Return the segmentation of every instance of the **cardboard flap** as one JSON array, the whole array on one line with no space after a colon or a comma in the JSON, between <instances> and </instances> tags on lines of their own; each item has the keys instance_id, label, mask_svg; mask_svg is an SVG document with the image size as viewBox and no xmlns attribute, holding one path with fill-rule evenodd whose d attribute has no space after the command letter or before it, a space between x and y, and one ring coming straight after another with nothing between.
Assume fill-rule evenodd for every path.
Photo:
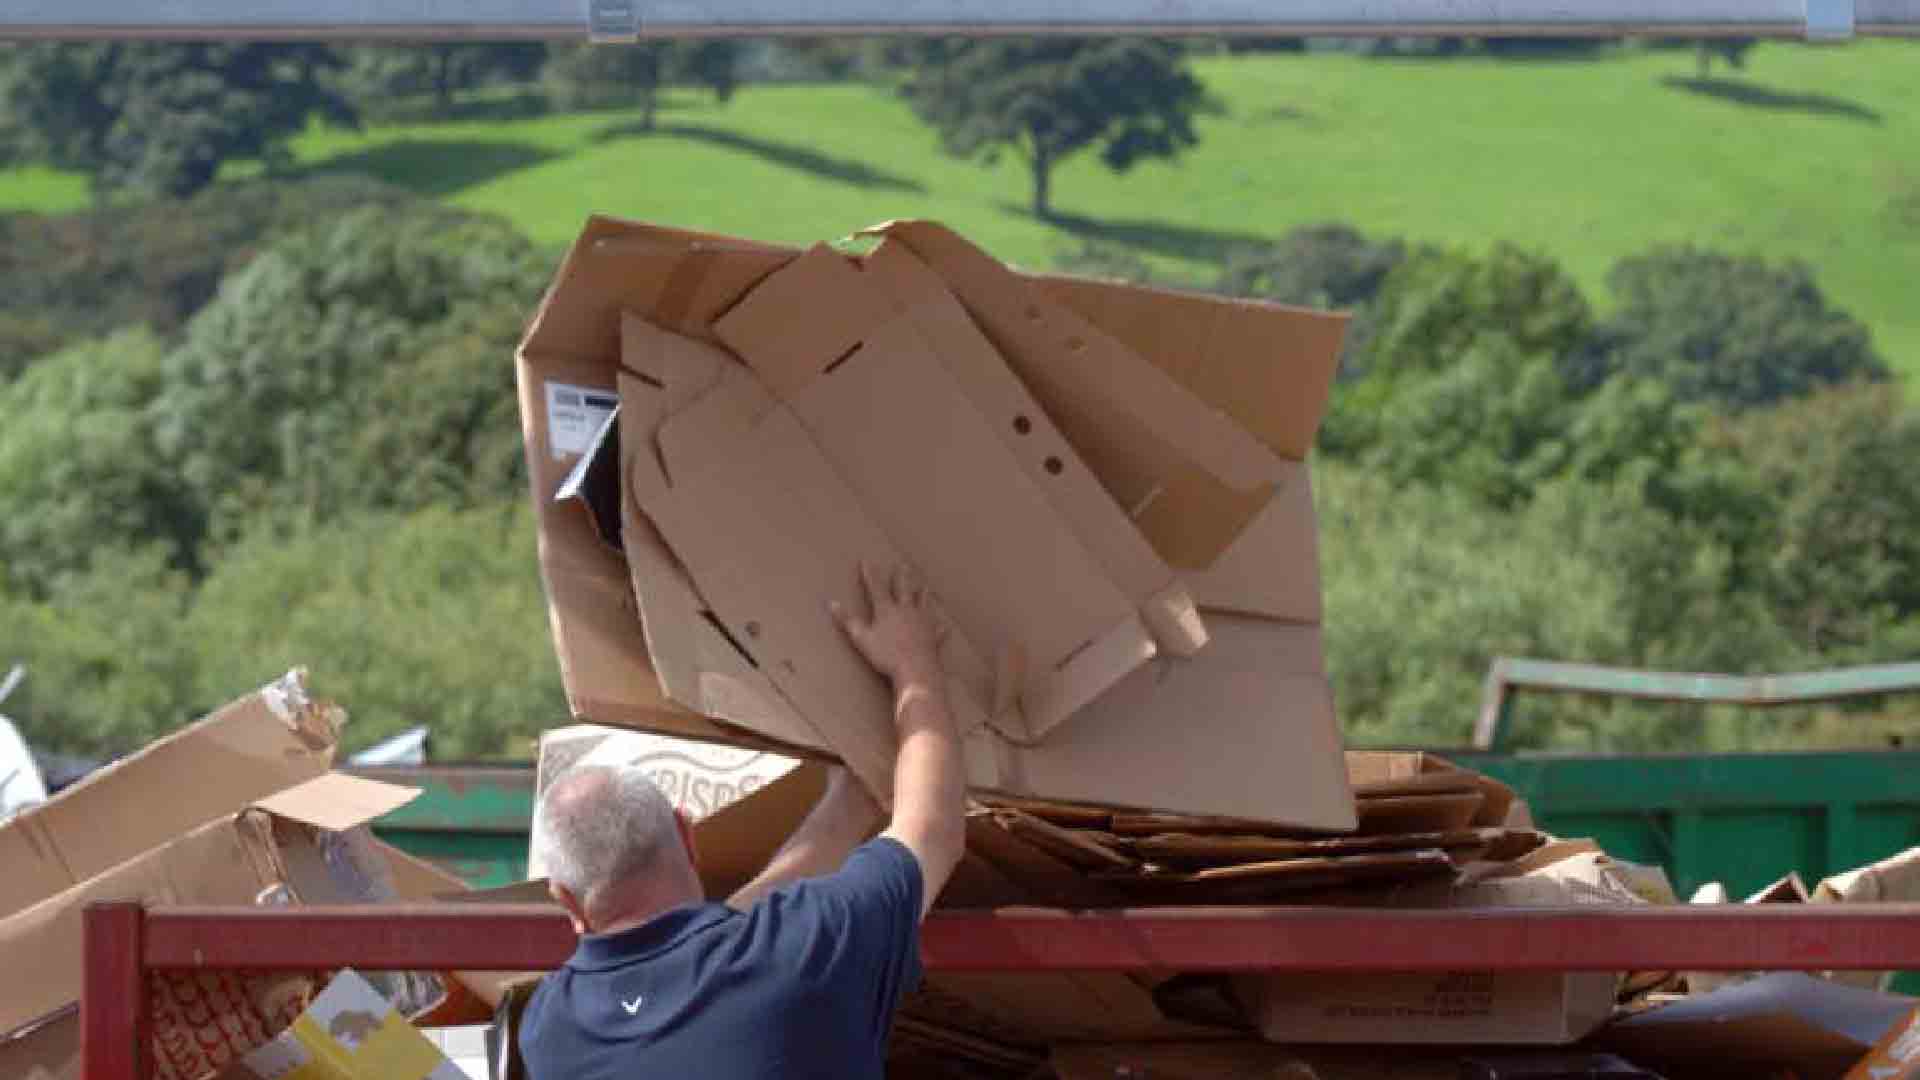
<instances>
[{"instance_id":1,"label":"cardboard flap","mask_svg":"<svg viewBox=\"0 0 1920 1080\"><path fill-rule=\"evenodd\" d=\"M1740 1066L1775 1069L1787 1066L1806 1076L1840 1076L1915 1008L1915 999L1842 986L1797 972L1774 973L1632 1016L1603 1030L1598 1041L1630 1058L1658 1068L1716 1067L1737 1072Z\"/></svg>"},{"instance_id":2,"label":"cardboard flap","mask_svg":"<svg viewBox=\"0 0 1920 1080\"><path fill-rule=\"evenodd\" d=\"M710 322L762 278L795 257L791 249L725 236L642 224L594 214L576 240L534 318L521 353L549 360L606 362L608 368L618 354L621 313L636 312L663 327L702 336Z\"/></svg>"},{"instance_id":3,"label":"cardboard flap","mask_svg":"<svg viewBox=\"0 0 1920 1080\"><path fill-rule=\"evenodd\" d=\"M327 772L333 761L337 728L344 718L339 709L309 696L303 671L295 671L274 683L227 705L197 723L162 738L133 755L97 771L50 800L0 825L0 916L12 914L104 872L195 827L241 811L254 800Z\"/></svg>"},{"instance_id":4,"label":"cardboard flap","mask_svg":"<svg viewBox=\"0 0 1920 1080\"><path fill-rule=\"evenodd\" d=\"M1329 402L1350 315L1254 300L1058 276L1034 277L1037 289L1120 340L1215 409L1220 409L1281 457L1305 460Z\"/></svg>"},{"instance_id":5,"label":"cardboard flap","mask_svg":"<svg viewBox=\"0 0 1920 1080\"><path fill-rule=\"evenodd\" d=\"M1209 567L1269 499L1281 459L1217 408L1200 400L1173 378L950 231L928 222L888 224L883 232L904 242L946 280L1006 359L1157 550L1170 564L1185 568Z\"/></svg>"},{"instance_id":6,"label":"cardboard flap","mask_svg":"<svg viewBox=\"0 0 1920 1080\"><path fill-rule=\"evenodd\" d=\"M817 245L763 281L714 325L714 332L756 372L778 398L789 399L860 346L865 333L884 322L889 313L883 294L867 285L857 263L823 245Z\"/></svg>"},{"instance_id":7,"label":"cardboard flap","mask_svg":"<svg viewBox=\"0 0 1920 1080\"><path fill-rule=\"evenodd\" d=\"M332 772L255 802L253 807L280 817L330 831L342 831L366 824L411 802L421 794L420 789L391 784L343 773Z\"/></svg>"}]
</instances>

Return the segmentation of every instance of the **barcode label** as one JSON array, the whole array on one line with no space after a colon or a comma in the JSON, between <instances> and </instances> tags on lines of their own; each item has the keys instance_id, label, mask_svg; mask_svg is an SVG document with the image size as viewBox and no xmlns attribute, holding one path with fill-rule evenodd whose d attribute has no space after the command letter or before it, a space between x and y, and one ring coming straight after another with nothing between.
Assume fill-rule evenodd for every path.
<instances>
[{"instance_id":1,"label":"barcode label","mask_svg":"<svg viewBox=\"0 0 1920 1080\"><path fill-rule=\"evenodd\" d=\"M610 392L552 381L546 382L547 436L550 452L556 460L582 454L591 446L593 438L617 404L618 396Z\"/></svg>"}]
</instances>

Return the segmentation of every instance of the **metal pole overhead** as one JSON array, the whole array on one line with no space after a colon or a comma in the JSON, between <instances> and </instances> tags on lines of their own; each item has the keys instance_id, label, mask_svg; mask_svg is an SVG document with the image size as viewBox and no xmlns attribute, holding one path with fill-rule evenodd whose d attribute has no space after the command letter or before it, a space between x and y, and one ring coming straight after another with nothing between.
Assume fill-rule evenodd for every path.
<instances>
[{"instance_id":1,"label":"metal pole overhead","mask_svg":"<svg viewBox=\"0 0 1920 1080\"><path fill-rule=\"evenodd\" d=\"M105 38L209 38L478 40L763 35L1096 33L1408 36L1697 36L1728 35L1837 39L1861 35L1920 36L1920 0L692 0L0 0L0 37Z\"/></svg>"}]
</instances>

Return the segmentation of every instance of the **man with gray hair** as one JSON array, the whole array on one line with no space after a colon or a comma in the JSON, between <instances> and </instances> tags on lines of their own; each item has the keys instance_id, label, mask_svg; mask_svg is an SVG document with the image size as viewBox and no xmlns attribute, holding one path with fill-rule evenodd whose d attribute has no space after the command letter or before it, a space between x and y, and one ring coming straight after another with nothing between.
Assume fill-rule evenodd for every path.
<instances>
[{"instance_id":1,"label":"man with gray hair","mask_svg":"<svg viewBox=\"0 0 1920 1080\"><path fill-rule=\"evenodd\" d=\"M861 567L870 613L832 612L856 648L893 687L898 745L890 815L880 836L867 841L884 816L870 795L841 769L833 770L824 797L760 875L723 905L704 902L689 825L637 767L583 766L562 774L536 809L549 849L549 888L582 935L573 956L535 990L523 1017L519 1044L530 1080L627 1080L631 1078L881 1078L893 1009L919 977L918 925L961 857L964 845L964 778L959 737L946 702L939 650L943 634L922 586L903 568L885 585Z\"/></svg>"}]
</instances>

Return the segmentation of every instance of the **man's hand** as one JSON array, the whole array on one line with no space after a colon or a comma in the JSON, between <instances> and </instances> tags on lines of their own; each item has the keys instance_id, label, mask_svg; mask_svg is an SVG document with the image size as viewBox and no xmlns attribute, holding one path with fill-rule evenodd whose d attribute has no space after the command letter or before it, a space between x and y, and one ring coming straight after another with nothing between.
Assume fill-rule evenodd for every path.
<instances>
[{"instance_id":1,"label":"man's hand","mask_svg":"<svg viewBox=\"0 0 1920 1080\"><path fill-rule=\"evenodd\" d=\"M923 873L923 916L950 877L964 850L965 779L958 732L950 713L939 652L944 633L922 585L907 568L895 570L890 588L883 588L871 569L863 564L860 569L872 615L862 619L836 606L833 612L855 646L874 667L893 682L898 749L893 776L893 812L885 834L908 847Z\"/></svg>"},{"instance_id":2,"label":"man's hand","mask_svg":"<svg viewBox=\"0 0 1920 1080\"><path fill-rule=\"evenodd\" d=\"M860 569L872 615L863 619L836 602L831 610L854 645L874 668L893 682L898 690L913 684L937 690L941 673L939 653L946 629L937 619L922 584L905 564L895 570L890 587L881 585L872 569L862 562Z\"/></svg>"}]
</instances>

